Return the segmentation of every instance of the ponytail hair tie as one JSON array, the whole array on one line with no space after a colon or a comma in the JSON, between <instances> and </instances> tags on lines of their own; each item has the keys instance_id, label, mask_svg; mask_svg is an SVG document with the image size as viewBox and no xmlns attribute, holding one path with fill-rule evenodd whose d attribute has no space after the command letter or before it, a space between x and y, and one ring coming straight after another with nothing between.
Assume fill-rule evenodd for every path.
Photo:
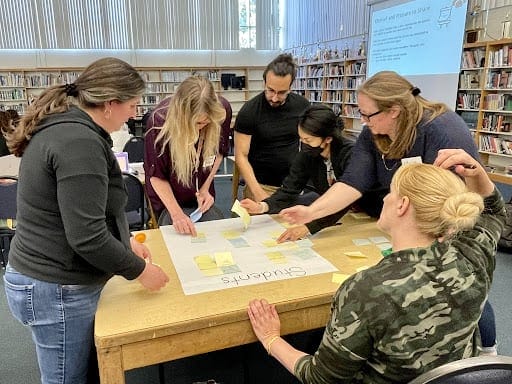
<instances>
[{"instance_id":1,"label":"ponytail hair tie","mask_svg":"<svg viewBox=\"0 0 512 384\"><path fill-rule=\"evenodd\" d=\"M78 96L78 92L76 84L73 83L69 84L66 83L64 87L65 91L67 96L71 96L75 97Z\"/></svg>"},{"instance_id":2,"label":"ponytail hair tie","mask_svg":"<svg viewBox=\"0 0 512 384\"><path fill-rule=\"evenodd\" d=\"M418 96L421 92L421 90L417 87L413 87L411 90L412 95L414 96Z\"/></svg>"}]
</instances>

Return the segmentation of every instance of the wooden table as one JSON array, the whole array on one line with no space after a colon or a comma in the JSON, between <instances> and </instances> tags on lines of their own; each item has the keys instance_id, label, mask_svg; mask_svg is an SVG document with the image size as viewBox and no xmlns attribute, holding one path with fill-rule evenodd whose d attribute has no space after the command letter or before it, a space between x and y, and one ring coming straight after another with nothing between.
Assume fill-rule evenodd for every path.
<instances>
[{"instance_id":1,"label":"wooden table","mask_svg":"<svg viewBox=\"0 0 512 384\"><path fill-rule=\"evenodd\" d=\"M111 279L103 291L98 308L95 325L95 337L102 384L125 384L124 371L257 341L246 313L248 302L255 298L265 298L276 305L281 318L282 334L289 334L324 327L329 317L331 299L339 284L332 283L332 273L328 273L185 296L159 230L148 230L146 243L152 252L153 258L169 275L170 283L159 292L148 292L136 281L128 281L118 276ZM380 250L374 245L356 247L351 239L384 235L370 219L355 219L348 216L342 219L343 224L326 229L313 237L314 249L338 268L340 273L351 274L364 265L373 265L381 259ZM369 258L353 258L346 256L343 252L361 250Z\"/></svg>"}]
</instances>

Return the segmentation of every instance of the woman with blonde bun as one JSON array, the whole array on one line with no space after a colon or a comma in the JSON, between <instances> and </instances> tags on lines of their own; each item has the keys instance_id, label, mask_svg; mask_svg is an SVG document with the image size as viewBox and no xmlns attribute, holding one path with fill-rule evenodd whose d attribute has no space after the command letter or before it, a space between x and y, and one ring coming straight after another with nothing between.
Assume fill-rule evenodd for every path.
<instances>
[{"instance_id":1,"label":"woman with blonde bun","mask_svg":"<svg viewBox=\"0 0 512 384\"><path fill-rule=\"evenodd\" d=\"M326 326L321 344L314 355L308 355L294 348L280 337L280 322L275 306L262 299L250 301L248 312L255 334L272 356L304 383L405 383L425 372L448 362L478 355L480 340L478 322L491 285L495 261L496 246L505 220L504 202L485 170L472 156L460 149L440 150L434 164L411 164L400 167L394 175L377 225L392 238L392 252L376 265L353 275L341 285L333 299L331 317Z\"/></svg>"}]
</instances>

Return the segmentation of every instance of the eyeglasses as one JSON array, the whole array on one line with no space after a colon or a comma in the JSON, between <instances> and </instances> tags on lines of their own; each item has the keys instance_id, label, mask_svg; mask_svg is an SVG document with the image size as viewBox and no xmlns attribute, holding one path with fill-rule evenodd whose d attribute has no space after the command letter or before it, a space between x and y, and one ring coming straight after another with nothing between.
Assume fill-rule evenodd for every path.
<instances>
[{"instance_id":1,"label":"eyeglasses","mask_svg":"<svg viewBox=\"0 0 512 384\"><path fill-rule=\"evenodd\" d=\"M360 114L361 118L363 118L368 121L370 120L370 118L379 114L384 111L380 110L379 110L373 113L369 114L365 114L360 111L362 110L358 110L359 114Z\"/></svg>"},{"instance_id":2,"label":"eyeglasses","mask_svg":"<svg viewBox=\"0 0 512 384\"><path fill-rule=\"evenodd\" d=\"M290 92L290 90L277 91L273 89L266 87L265 87L264 91L268 96L273 97L276 95L279 97L283 97L287 96Z\"/></svg>"}]
</instances>

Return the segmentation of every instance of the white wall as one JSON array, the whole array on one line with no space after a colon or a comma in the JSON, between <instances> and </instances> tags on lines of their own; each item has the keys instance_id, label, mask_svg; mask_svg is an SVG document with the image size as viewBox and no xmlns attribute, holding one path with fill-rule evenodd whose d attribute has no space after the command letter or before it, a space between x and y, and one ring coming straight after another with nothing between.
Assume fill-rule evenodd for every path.
<instances>
[{"instance_id":1,"label":"white wall","mask_svg":"<svg viewBox=\"0 0 512 384\"><path fill-rule=\"evenodd\" d=\"M148 50L132 51L84 51L64 50L44 51L40 50L24 51L17 50L9 51L0 51L0 69L65 68L84 67L97 59L108 56L114 56L126 61L136 67L225 67L248 66L265 66L281 52L275 51L248 49L242 49L237 51L186 51L182 50L170 51L152 51Z\"/></svg>"}]
</instances>

